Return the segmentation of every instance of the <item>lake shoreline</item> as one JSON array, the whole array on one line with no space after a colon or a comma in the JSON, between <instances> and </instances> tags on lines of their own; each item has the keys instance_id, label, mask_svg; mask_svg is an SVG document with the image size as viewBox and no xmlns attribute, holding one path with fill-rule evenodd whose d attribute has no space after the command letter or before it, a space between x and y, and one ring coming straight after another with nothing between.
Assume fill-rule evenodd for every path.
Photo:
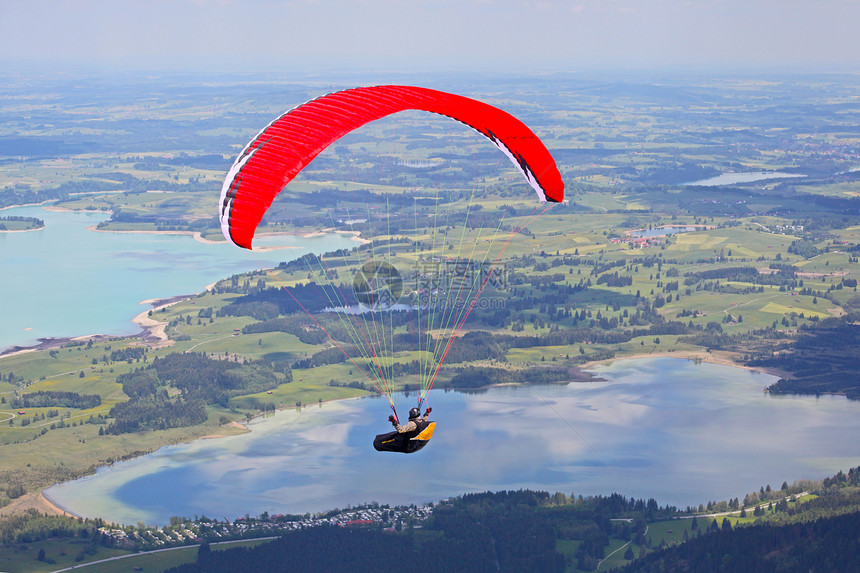
<instances>
[{"instance_id":1,"label":"lake shoreline","mask_svg":"<svg viewBox=\"0 0 860 573\"><path fill-rule=\"evenodd\" d=\"M37 231L41 231L45 229L45 226L44 226L27 229L0 229L0 233L24 233Z\"/></svg>"},{"instance_id":2,"label":"lake shoreline","mask_svg":"<svg viewBox=\"0 0 860 573\"><path fill-rule=\"evenodd\" d=\"M680 351L676 352L642 353L602 360L588 362L575 368L586 376L578 376L566 383L586 384L606 380L594 374L593 369L598 366L607 366L617 361L625 360L637 360L649 358L673 358L681 360L698 360L714 364L739 368L749 371L756 372L782 377L779 372L769 368L756 368L745 366L733 359L730 353L721 353L717 355L703 351ZM82 517L50 498L47 490L62 482L46 486L38 494L39 503L37 509L41 508L50 510L52 515L69 515L77 517ZM253 432L253 425L236 422L225 424L224 428L230 428L234 431L219 431L192 439L182 443L188 444L201 440L214 440L235 435L236 429L241 433ZM322 404L341 402L347 400L356 400L356 396L326 400ZM477 390L493 388L500 385L489 385L478 389L468 388L463 390ZM270 413L260 413L254 416L251 420L263 417ZM94 473L86 475L95 475L95 471L112 464L107 464L94 468ZM295 408L285 406L277 410L290 410ZM529 386L531 385L514 383L508 385L517 386ZM172 301L167 304L174 304L179 301Z\"/></svg>"},{"instance_id":3,"label":"lake shoreline","mask_svg":"<svg viewBox=\"0 0 860 573\"><path fill-rule=\"evenodd\" d=\"M150 304L152 308L144 311L135 316L131 321L141 328L141 332L127 338L141 338L144 344L154 349L171 346L173 343L166 334L166 329L169 323L166 321L159 321L149 316L152 314L180 302L194 298L199 295L194 294L190 295L181 295L160 299L148 299L143 301L139 304Z\"/></svg>"},{"instance_id":4,"label":"lake shoreline","mask_svg":"<svg viewBox=\"0 0 860 573\"><path fill-rule=\"evenodd\" d=\"M587 370L596 366L606 366L616 361L622 360L641 359L655 357L666 357L690 360L698 360L702 362L710 363L739 368L754 372L758 372L782 378L790 377L790 373L781 369L770 367L754 367L745 365L738 360L736 354L726 351L709 352L704 350L699 351L689 350L673 351L641 353L615 357L607 359L587 362L580 366L581 370Z\"/></svg>"},{"instance_id":5,"label":"lake shoreline","mask_svg":"<svg viewBox=\"0 0 860 573\"><path fill-rule=\"evenodd\" d=\"M617 463L619 468L637 472L659 462L660 455L637 448L631 453L627 441L620 439L614 430L623 427L633 436L642 437L635 423L624 421L626 413L636 418L651 412L641 424L658 438L664 434L674 436L673 429L666 427L676 414L681 415L676 421L684 422L684 427L699 427L695 407L702 403L710 405L718 395L725 399L724 407L714 408L714 421L724 421L724 415L736 422L741 419L754 425L756 417L747 412L743 405L748 399L765 407L764 412L786 412L779 418L790 421L796 418L790 411L806 412L809 408L819 412L819 405L834 405L841 413L852 407L847 401L785 400L772 400L762 395L761 387L774 379L769 376L757 377L750 372L734 371L721 366L696 365L687 358L645 355L648 360L626 364L617 363L610 369L597 372L607 380L597 385L574 384L548 384L532 391L526 387L510 390L501 388L491 389L486 397L483 392L468 398L452 398L456 393L445 393L437 398L434 410L438 409L443 416L443 422L450 428L461 426L456 414L459 410L450 406L469 400L478 408L467 408L466 419L482 419L489 413L524 416L528 419L522 428L525 433L535 431L539 437L548 424L558 430L556 438L568 445L560 450L565 455L561 458L549 457L563 468L568 468L572 480L589 482L578 487L592 496L606 492L592 474L600 471L589 466L593 456L601 456L604 462ZM270 450L272 444L283 441L280 428L292 429L297 417L288 411L281 421L271 420L276 426L249 424L250 429L260 438L242 438L242 446L208 440L208 447L199 441L177 453L168 452L151 461L145 460L138 462L131 468L118 467L119 474L108 474L109 478L99 478L49 492L54 503L74 509L91 517L97 515L122 523L134 521L136 511L150 511L150 506L135 495L129 496L127 488L122 495L111 494L103 496L93 489L103 479L106 485L125 488L127 476L139 485L144 475L149 475L150 471L139 471L142 463L146 468L173 467L173 462L168 463L164 460L182 461L186 459L185 453L193 453L199 458L200 468L215 468L228 474L236 470L235 464L222 462L232 456L242 460L246 454L263 457L267 463L255 462L248 465L262 476L269 475L264 471L267 464L273 469L280 451ZM283 453L295 457L295 463L300 464L305 455L324 458L346 456L354 460L366 460L364 451L369 444L364 441L378 429L384 400L365 406L358 406L367 400L355 398L356 405L331 406L327 414L306 423L306 427L297 427L290 435L296 437L298 445L283 449ZM389 492L370 487L364 495L350 500L346 491L335 501L328 500L324 485L317 496L305 497L300 488L305 487L301 472L284 465L284 471L298 477L299 490L285 498L283 492L272 495L270 501L276 505L265 505L257 500L246 507L251 514L274 510L298 513L324 511L359 499L389 503ZM304 447L319 448L319 440L333 422L357 424L350 433L357 437L346 444L342 444L342 437L325 441L348 446L348 453L336 446L330 453L312 454ZM751 469L754 476L719 491L720 499L732 497L741 493L755 490L760 483L773 482L774 477L766 472L759 475ZM434 465L435 457L448 455L451 439L449 430L439 435L441 442L427 455L415 459L417 463ZM545 482L539 477L525 479L511 487L530 487L552 491L565 476L554 475ZM441 489L435 492L439 494L421 502L431 501L469 492L469 488L455 490L435 477L429 480ZM228 516L244 515L246 506L240 493L234 497L230 509L218 509ZM383 473L391 471L401 460L380 456L372 462L381 465ZM813 468L804 467L787 476L793 479L804 479L818 475ZM268 483L266 476L264 483L249 479L245 485L261 497ZM219 504L221 498L200 494L200 498L211 497L210 501L186 510L186 514L202 511L209 502ZM677 503L687 504L708 499L705 493L696 493L695 497L683 498ZM653 401L656 392L668 398L666 412ZM619 395L622 399L619 415L605 416L607 406L616 407ZM485 489L492 491L505 488L507 483L489 480ZM671 503L676 504L673 491L663 488L658 499L670 498ZM175 482L172 476L158 487L178 487L184 477ZM166 518L166 514L146 519L156 519L157 524ZM193 476L197 466L191 465L187 476ZM650 491L636 491L634 495L650 495ZM91 504L82 500L91 498L102 500ZM614 441L621 445L620 449L613 454ZM160 511L156 501L151 511ZM527 440L524 444L528 449L534 446ZM485 436L480 439L494 440L494 436ZM733 437L743 439L743 432ZM113 497L118 512L114 514ZM597 450L589 450L588 442ZM702 414L712 411L705 407ZM572 424L573 428L566 427L565 422ZM211 434L221 434L216 428ZM216 489L220 486L213 482L212 487ZM478 420L476 428L483 427ZM716 394L709 393L708 388L712 389ZM73 492L81 492L82 498ZM418 502L407 500L402 503ZM681 376L672 373L683 372ZM819 450L812 450L814 456ZM281 491L276 487L271 491Z\"/></svg>"},{"instance_id":6,"label":"lake shoreline","mask_svg":"<svg viewBox=\"0 0 860 573\"><path fill-rule=\"evenodd\" d=\"M10 340L8 346L0 345L0 359L37 351L58 349L73 342L101 342L111 340L125 340L138 338L155 347L166 346L171 343L164 332L165 326L149 318L148 311L129 316L128 321L140 328L139 332L124 326L118 334L105 334L101 331L81 336L72 336L62 332L57 335L40 336L23 342ZM184 231L130 230L120 230L116 231L99 229L93 224L84 228L89 231L127 234L189 236L200 244L219 245L227 242L204 238L200 232ZM68 208L56 205L56 198L41 202L0 208L0 212L19 208L34 207L47 211L66 213L84 213L84 210ZM152 304L154 310L159 310L170 302L194 298L199 293L159 299L147 299L136 304ZM303 247L287 245L282 247L263 247L254 250L262 252L284 249L298 249ZM44 231L48 225L36 229L18 230L7 230L1 232L18 234L34 231ZM315 233L274 233L307 238ZM205 287L203 291L208 291L223 278ZM97 211L101 215L106 215L105 211Z\"/></svg>"},{"instance_id":7,"label":"lake shoreline","mask_svg":"<svg viewBox=\"0 0 860 573\"><path fill-rule=\"evenodd\" d=\"M161 322L151 318L149 314L160 310L182 301L196 298L197 294L181 295L159 299L147 299L138 304L150 304L153 308L143 311L129 321L141 328L139 332L123 336L112 336L99 333L72 337L51 337L39 338L37 344L29 346L14 345L0 351L0 358L4 358L31 352L59 349L72 342L97 342L115 339L124 340L139 338L146 344L153 348L159 348L173 344L166 335L167 322Z\"/></svg>"},{"instance_id":8,"label":"lake shoreline","mask_svg":"<svg viewBox=\"0 0 860 573\"><path fill-rule=\"evenodd\" d=\"M267 231L263 229L260 233L255 234L255 238L284 236L293 237L312 238L324 235L332 232L344 235L351 235L350 239L362 245L370 243L368 239L361 238L360 231L336 230L334 226L316 231ZM85 228L89 231L111 233L134 233L145 234L190 236L196 241L203 244L219 244L226 243L226 240L215 240L204 237L202 232L198 231L168 230L163 231L155 230L129 230L99 229L96 224ZM44 205L57 201L55 198L41 203L8 206L0 210L31 206L42 206L45 210L67 212L83 212L83 209L71 209L53 205ZM287 249L297 249L301 247L287 245L282 246L260 247L253 248L254 252L266 252ZM27 231L44 229L44 225L42 228L22 230ZM103 210L98 213L108 213Z\"/></svg>"},{"instance_id":9,"label":"lake shoreline","mask_svg":"<svg viewBox=\"0 0 860 573\"><path fill-rule=\"evenodd\" d=\"M196 297L200 293L163 298L142 300L139 304L150 304L153 308L139 313L132 321L141 328L141 332L123 337L114 337L97 334L78 337L56 338L42 340L38 345L28 348L18 348L15 353L59 348L70 342L85 342L90 339L140 339L143 344L167 346L172 343L165 332L167 323L150 316L162 308ZM690 360L697 360L771 374L780 377L785 377L787 373L770 368L749 367L739 363L738 356L725 352L709 352L701 351L658 352L631 354L598 361L592 361L576 366L576 369L589 376L572 377L571 382L583 384L593 381L600 381L589 370L599 366L607 365L618 360L634 360L644 358L667 357ZM40 492L46 501L39 505L38 511L64 512L75 515L52 500L44 493L57 483L45 486ZM217 430L204 437L210 440L231 435L230 428L226 432ZM184 443L195 442L201 438L193 438ZM100 469L111 464L103 464L94 469ZM12 353L7 351L0 356L8 356ZM347 398L326 401L337 402ZM243 431L253 431L253 428L248 428Z\"/></svg>"},{"instance_id":10,"label":"lake shoreline","mask_svg":"<svg viewBox=\"0 0 860 573\"><path fill-rule=\"evenodd\" d=\"M55 516L63 516L77 518L82 517L70 511L48 498L45 494L45 490L27 493L8 504L0 509L0 516L5 515L12 515L24 513L30 510L34 510L41 514Z\"/></svg>"},{"instance_id":11,"label":"lake shoreline","mask_svg":"<svg viewBox=\"0 0 860 573\"><path fill-rule=\"evenodd\" d=\"M91 334L82 336L70 337L51 337L39 338L37 344L29 346L23 346L17 345L6 348L0 351L0 358L4 358L26 353L56 349L62 348L71 342L106 341L118 337L101 334ZM138 333L124 338L132 338L140 336L143 333Z\"/></svg>"}]
</instances>

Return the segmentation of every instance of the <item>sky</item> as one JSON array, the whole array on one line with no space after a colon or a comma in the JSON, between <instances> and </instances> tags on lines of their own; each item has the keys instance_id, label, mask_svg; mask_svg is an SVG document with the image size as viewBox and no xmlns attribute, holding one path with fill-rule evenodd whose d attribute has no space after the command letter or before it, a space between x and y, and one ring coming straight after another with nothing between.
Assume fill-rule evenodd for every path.
<instances>
[{"instance_id":1,"label":"sky","mask_svg":"<svg viewBox=\"0 0 860 573\"><path fill-rule=\"evenodd\" d=\"M321 70L355 68L405 70L501 70L519 73L610 69L673 68L769 69L860 72L860 0L139 0L0 0L0 61L23 66L36 65L61 69L68 66L116 67L175 70L192 69L239 71L246 69Z\"/></svg>"}]
</instances>

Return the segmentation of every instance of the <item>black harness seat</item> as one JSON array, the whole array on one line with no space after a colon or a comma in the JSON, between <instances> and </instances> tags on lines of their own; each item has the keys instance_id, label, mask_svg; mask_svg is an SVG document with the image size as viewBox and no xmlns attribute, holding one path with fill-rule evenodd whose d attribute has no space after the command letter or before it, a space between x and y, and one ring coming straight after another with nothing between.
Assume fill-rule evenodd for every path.
<instances>
[{"instance_id":1,"label":"black harness seat","mask_svg":"<svg viewBox=\"0 0 860 573\"><path fill-rule=\"evenodd\" d=\"M384 451L404 453L413 453L423 448L430 440L434 432L436 423L432 421L417 420L417 429L409 432L402 433L395 431L384 434L377 435L373 442L374 448L378 451Z\"/></svg>"}]
</instances>

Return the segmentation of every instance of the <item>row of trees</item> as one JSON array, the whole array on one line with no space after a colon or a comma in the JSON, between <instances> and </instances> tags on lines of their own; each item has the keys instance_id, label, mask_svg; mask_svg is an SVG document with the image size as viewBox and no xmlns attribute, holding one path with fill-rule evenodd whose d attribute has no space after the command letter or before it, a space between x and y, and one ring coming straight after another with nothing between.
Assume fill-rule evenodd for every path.
<instances>
[{"instance_id":1,"label":"row of trees","mask_svg":"<svg viewBox=\"0 0 860 573\"><path fill-rule=\"evenodd\" d=\"M84 395L73 392L45 391L39 391L34 393L27 393L20 396L11 398L9 403L11 408L24 408L61 407L83 409L95 408L101 404L101 397L98 395Z\"/></svg>"}]
</instances>

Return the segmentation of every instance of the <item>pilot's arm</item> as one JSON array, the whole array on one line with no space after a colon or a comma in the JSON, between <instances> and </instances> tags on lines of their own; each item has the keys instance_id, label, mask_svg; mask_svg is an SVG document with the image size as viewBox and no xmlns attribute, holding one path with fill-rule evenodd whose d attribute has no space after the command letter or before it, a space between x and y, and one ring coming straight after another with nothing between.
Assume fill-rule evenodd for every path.
<instances>
[{"instance_id":1,"label":"pilot's arm","mask_svg":"<svg viewBox=\"0 0 860 573\"><path fill-rule=\"evenodd\" d=\"M413 431L417 429L417 425L415 421L411 420L405 425L401 426L399 423L394 426L398 433L405 433Z\"/></svg>"}]
</instances>

